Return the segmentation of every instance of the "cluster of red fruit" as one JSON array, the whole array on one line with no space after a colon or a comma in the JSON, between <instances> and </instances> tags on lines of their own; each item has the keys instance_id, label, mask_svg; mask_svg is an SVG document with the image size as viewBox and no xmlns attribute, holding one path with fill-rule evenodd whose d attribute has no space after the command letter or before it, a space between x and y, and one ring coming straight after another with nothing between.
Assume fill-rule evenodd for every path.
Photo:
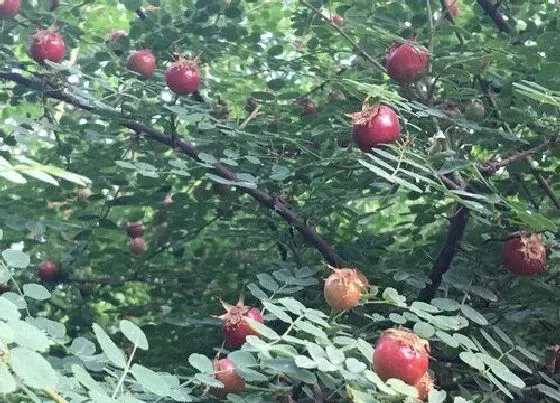
<instances>
[{"instance_id":1,"label":"cluster of red fruit","mask_svg":"<svg viewBox=\"0 0 560 403\"><path fill-rule=\"evenodd\" d=\"M137 221L128 224L126 230L129 237L133 239L129 242L129 247L132 253L137 256L141 254L145 251L146 247L146 243L143 237L144 232L145 228L141 221Z\"/></svg>"},{"instance_id":2,"label":"cluster of red fruit","mask_svg":"<svg viewBox=\"0 0 560 403\"><path fill-rule=\"evenodd\" d=\"M259 335L250 325L247 319L253 320L259 323L263 323L264 319L259 310L253 307L246 306L242 297L235 306L222 302L222 304L227 312L219 317L222 321L222 331L225 342L232 348L240 348L245 342L248 335ZM222 383L225 387L218 389L213 389L212 394L221 399L225 398L228 393L241 393L245 388L245 382L236 372L234 362L227 358L215 359L213 363L214 377Z\"/></svg>"}]
</instances>

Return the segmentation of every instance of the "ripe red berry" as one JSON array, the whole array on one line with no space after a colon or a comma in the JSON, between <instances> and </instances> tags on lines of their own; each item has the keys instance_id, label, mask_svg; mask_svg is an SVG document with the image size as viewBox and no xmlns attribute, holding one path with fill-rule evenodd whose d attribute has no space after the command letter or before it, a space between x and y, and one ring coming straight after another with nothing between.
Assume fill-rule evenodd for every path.
<instances>
[{"instance_id":1,"label":"ripe red berry","mask_svg":"<svg viewBox=\"0 0 560 403\"><path fill-rule=\"evenodd\" d=\"M21 0L3 0L5 1L0 1L0 17L3 18L9 18L13 17L18 14L21 8Z\"/></svg>"},{"instance_id":2,"label":"ripe red berry","mask_svg":"<svg viewBox=\"0 0 560 403\"><path fill-rule=\"evenodd\" d=\"M232 360L225 358L226 359L214 360L213 365L213 369L214 371L213 376L225 386L222 388L217 388L212 390L212 394L220 399L224 399L228 393L241 393L245 388L245 382L237 373L235 369L235 365Z\"/></svg>"},{"instance_id":3,"label":"ripe red berry","mask_svg":"<svg viewBox=\"0 0 560 403\"><path fill-rule=\"evenodd\" d=\"M324 289L324 297L329 306L337 310L344 310L353 308L359 304L361 293L363 289L368 287L368 281L359 270L346 268L340 269L333 268L333 273L325 280Z\"/></svg>"},{"instance_id":4,"label":"ripe red berry","mask_svg":"<svg viewBox=\"0 0 560 403\"><path fill-rule=\"evenodd\" d=\"M149 50L137 50L132 52L131 52L127 60L127 66L128 70L133 71L141 75L146 79L151 79L153 75L154 71L156 67L156 60L154 54Z\"/></svg>"},{"instance_id":5,"label":"ripe red berry","mask_svg":"<svg viewBox=\"0 0 560 403\"><path fill-rule=\"evenodd\" d=\"M39 276L42 281L53 281L57 279L60 273L58 267L53 261L49 260L44 260L39 266Z\"/></svg>"},{"instance_id":6,"label":"ripe red berry","mask_svg":"<svg viewBox=\"0 0 560 403\"><path fill-rule=\"evenodd\" d=\"M417 389L418 395L419 400L424 400L428 399L428 396L430 392L434 387L434 382L432 378L430 376L428 372L427 371L424 375L414 386Z\"/></svg>"},{"instance_id":7,"label":"ripe red berry","mask_svg":"<svg viewBox=\"0 0 560 403\"><path fill-rule=\"evenodd\" d=\"M200 73L198 65L195 61L185 59L181 57L176 61L171 64L165 73L165 79L168 86L172 91L179 95L184 95L198 91L201 82Z\"/></svg>"},{"instance_id":8,"label":"ripe red berry","mask_svg":"<svg viewBox=\"0 0 560 403\"><path fill-rule=\"evenodd\" d=\"M245 343L247 335L259 335L253 328L252 329L246 319L249 318L257 322L261 323L265 322L259 310L253 307L245 306L241 298L240 301L234 306L222 302L223 307L225 308L227 312L219 317L222 321L222 330L224 339L228 342L230 346L236 348Z\"/></svg>"},{"instance_id":9,"label":"ripe red berry","mask_svg":"<svg viewBox=\"0 0 560 403\"><path fill-rule=\"evenodd\" d=\"M331 17L331 22L336 25L339 26L343 25L343 18L341 15L337 14L336 14Z\"/></svg>"},{"instance_id":10,"label":"ripe red berry","mask_svg":"<svg viewBox=\"0 0 560 403\"><path fill-rule=\"evenodd\" d=\"M400 125L398 115L389 107L383 105L379 105L372 107L365 105L362 111L352 114L352 136L355 143L359 146L362 151L367 152L373 147L383 144L393 143L400 137Z\"/></svg>"},{"instance_id":11,"label":"ripe red berry","mask_svg":"<svg viewBox=\"0 0 560 403\"><path fill-rule=\"evenodd\" d=\"M455 17L458 15L459 11L458 0L446 0L446 5L448 10L451 14L454 18Z\"/></svg>"},{"instance_id":12,"label":"ripe red berry","mask_svg":"<svg viewBox=\"0 0 560 403\"><path fill-rule=\"evenodd\" d=\"M396 46L398 47L391 50L387 58L386 63L387 72L390 77L401 84L409 83L417 80L425 73L428 67L429 57L428 51L424 48L419 48L407 43Z\"/></svg>"},{"instance_id":13,"label":"ripe red berry","mask_svg":"<svg viewBox=\"0 0 560 403\"><path fill-rule=\"evenodd\" d=\"M128 34L126 31L122 30L117 30L112 32L110 38L111 42L115 42L121 38L128 36Z\"/></svg>"},{"instance_id":14,"label":"ripe red berry","mask_svg":"<svg viewBox=\"0 0 560 403\"><path fill-rule=\"evenodd\" d=\"M129 237L134 238L142 237L144 233L145 228L142 222L141 221L137 221L128 224L126 229Z\"/></svg>"},{"instance_id":15,"label":"ripe red berry","mask_svg":"<svg viewBox=\"0 0 560 403\"><path fill-rule=\"evenodd\" d=\"M0 295L4 293L9 291L10 290L10 286L9 285L4 283L0 283Z\"/></svg>"},{"instance_id":16,"label":"ripe red berry","mask_svg":"<svg viewBox=\"0 0 560 403\"><path fill-rule=\"evenodd\" d=\"M303 116L308 116L312 115L316 113L316 104L314 101L310 100L308 100L303 107L303 111L302 112Z\"/></svg>"},{"instance_id":17,"label":"ripe red berry","mask_svg":"<svg viewBox=\"0 0 560 403\"><path fill-rule=\"evenodd\" d=\"M549 371L553 373L560 372L560 345L555 345L547 347L545 356L546 362L545 366Z\"/></svg>"},{"instance_id":18,"label":"ripe red berry","mask_svg":"<svg viewBox=\"0 0 560 403\"><path fill-rule=\"evenodd\" d=\"M406 330L390 329L383 332L380 336L377 342L373 358L375 371L382 380L393 378L399 379L413 386L422 378L428 369L429 345L427 341L419 337L415 334Z\"/></svg>"},{"instance_id":19,"label":"ripe red berry","mask_svg":"<svg viewBox=\"0 0 560 403\"><path fill-rule=\"evenodd\" d=\"M48 60L52 62L58 63L63 60L66 49L64 41L60 34L51 30L38 30L33 37L30 49L30 54L35 61L39 63L44 63L44 61Z\"/></svg>"},{"instance_id":20,"label":"ripe red berry","mask_svg":"<svg viewBox=\"0 0 560 403\"><path fill-rule=\"evenodd\" d=\"M514 274L522 276L532 276L544 270L546 262L546 249L539 234L525 233L519 233L502 243L502 261L504 266Z\"/></svg>"},{"instance_id":21,"label":"ripe red berry","mask_svg":"<svg viewBox=\"0 0 560 403\"><path fill-rule=\"evenodd\" d=\"M129 247L131 251L134 255L139 255L143 253L146 249L146 243L143 237L136 237L129 242Z\"/></svg>"}]
</instances>

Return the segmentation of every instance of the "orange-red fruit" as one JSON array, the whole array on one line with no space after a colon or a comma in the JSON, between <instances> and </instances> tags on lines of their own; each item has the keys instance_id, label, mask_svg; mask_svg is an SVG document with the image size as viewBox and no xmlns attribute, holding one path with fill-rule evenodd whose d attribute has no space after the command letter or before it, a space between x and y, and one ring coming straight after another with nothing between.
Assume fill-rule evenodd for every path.
<instances>
[{"instance_id":1,"label":"orange-red fruit","mask_svg":"<svg viewBox=\"0 0 560 403\"><path fill-rule=\"evenodd\" d=\"M235 370L235 365L232 360L225 358L224 359L214 360L213 365L213 371L214 369L213 377L220 381L225 386L222 388L217 388L213 390L213 394L217 397L222 399L226 397L228 393L241 393L245 388L245 381L239 376Z\"/></svg>"},{"instance_id":2,"label":"orange-red fruit","mask_svg":"<svg viewBox=\"0 0 560 403\"><path fill-rule=\"evenodd\" d=\"M38 30L33 37L30 49L30 54L35 61L39 63L43 63L47 60L53 62L58 63L63 60L66 49L64 41L60 34L51 30Z\"/></svg>"},{"instance_id":3,"label":"orange-red fruit","mask_svg":"<svg viewBox=\"0 0 560 403\"><path fill-rule=\"evenodd\" d=\"M419 48L407 43L398 46L390 51L386 61L387 72L390 77L401 84L409 83L417 80L423 75L424 75L428 67L429 57L428 51L424 48Z\"/></svg>"},{"instance_id":4,"label":"orange-red fruit","mask_svg":"<svg viewBox=\"0 0 560 403\"><path fill-rule=\"evenodd\" d=\"M251 307L245 306L241 300L234 306L230 305L223 302L221 303L227 312L219 317L222 319L222 330L224 339L228 342L231 347L235 348L239 347L245 343L247 336L252 335L259 335L253 328L252 329L246 319L249 318L256 321L256 322L263 323L264 319L258 309Z\"/></svg>"},{"instance_id":5,"label":"orange-red fruit","mask_svg":"<svg viewBox=\"0 0 560 403\"><path fill-rule=\"evenodd\" d=\"M381 334L377 342L373 357L375 373L383 380L393 378L400 379L413 387L424 375L428 371L429 343L408 330L388 329Z\"/></svg>"},{"instance_id":6,"label":"orange-red fruit","mask_svg":"<svg viewBox=\"0 0 560 403\"><path fill-rule=\"evenodd\" d=\"M13 17L18 14L21 8L21 0L3 0L5 1L0 1L0 17L5 18L9 18Z\"/></svg>"},{"instance_id":7,"label":"orange-red fruit","mask_svg":"<svg viewBox=\"0 0 560 403\"><path fill-rule=\"evenodd\" d=\"M120 39L121 38L125 37L129 34L126 31L122 30L117 30L112 32L110 38L111 42L114 42Z\"/></svg>"},{"instance_id":8,"label":"orange-red fruit","mask_svg":"<svg viewBox=\"0 0 560 403\"><path fill-rule=\"evenodd\" d=\"M434 387L434 382L432 378L430 376L428 372L427 371L424 375L414 386L417 390L418 394L418 398L421 400L427 400L430 392Z\"/></svg>"},{"instance_id":9,"label":"orange-red fruit","mask_svg":"<svg viewBox=\"0 0 560 403\"><path fill-rule=\"evenodd\" d=\"M136 237L129 242L129 247L132 253L136 255L139 255L146 250L146 243L143 237Z\"/></svg>"},{"instance_id":10,"label":"orange-red fruit","mask_svg":"<svg viewBox=\"0 0 560 403\"><path fill-rule=\"evenodd\" d=\"M362 289L368 287L368 281L359 270L344 268L342 269L333 269L334 272L325 280L324 289L324 297L329 306L337 310L344 310L353 308L359 304Z\"/></svg>"},{"instance_id":11,"label":"orange-red fruit","mask_svg":"<svg viewBox=\"0 0 560 403\"><path fill-rule=\"evenodd\" d=\"M60 273L58 267L53 261L49 260L44 260L39 266L39 276L42 281L53 281L57 279Z\"/></svg>"},{"instance_id":12,"label":"orange-red fruit","mask_svg":"<svg viewBox=\"0 0 560 403\"><path fill-rule=\"evenodd\" d=\"M141 221L137 221L128 224L126 229L129 237L134 238L142 237L144 233L145 228L142 222Z\"/></svg>"},{"instance_id":13,"label":"orange-red fruit","mask_svg":"<svg viewBox=\"0 0 560 403\"><path fill-rule=\"evenodd\" d=\"M200 73L198 65L195 61L187 60L181 57L180 59L172 63L166 71L165 76L166 82L169 88L178 95L184 95L198 91L201 82Z\"/></svg>"},{"instance_id":14,"label":"orange-red fruit","mask_svg":"<svg viewBox=\"0 0 560 403\"><path fill-rule=\"evenodd\" d=\"M524 276L531 276L543 271L546 263L546 249L539 234L525 233L520 233L507 240L502 245L502 260L503 264L508 270L517 275Z\"/></svg>"},{"instance_id":15,"label":"orange-red fruit","mask_svg":"<svg viewBox=\"0 0 560 403\"><path fill-rule=\"evenodd\" d=\"M343 23L343 17L341 16L342 15L336 14L331 17L331 22L336 25L339 26L341 26Z\"/></svg>"},{"instance_id":16,"label":"orange-red fruit","mask_svg":"<svg viewBox=\"0 0 560 403\"><path fill-rule=\"evenodd\" d=\"M365 105L362 111L352 114L352 137L354 142L359 146L362 151L367 152L373 147L383 144L393 143L400 137L400 125L398 115L390 108L384 105L379 105L372 107Z\"/></svg>"},{"instance_id":17,"label":"orange-red fruit","mask_svg":"<svg viewBox=\"0 0 560 403\"><path fill-rule=\"evenodd\" d=\"M138 50L131 52L127 60L127 66L128 70L133 71L141 75L146 79L151 79L153 75L154 71L156 67L156 61L155 57L151 51L143 49L144 50Z\"/></svg>"},{"instance_id":18,"label":"orange-red fruit","mask_svg":"<svg viewBox=\"0 0 560 403\"><path fill-rule=\"evenodd\" d=\"M458 0L446 0L446 3L448 11L450 12L453 17L455 17L459 14Z\"/></svg>"}]
</instances>

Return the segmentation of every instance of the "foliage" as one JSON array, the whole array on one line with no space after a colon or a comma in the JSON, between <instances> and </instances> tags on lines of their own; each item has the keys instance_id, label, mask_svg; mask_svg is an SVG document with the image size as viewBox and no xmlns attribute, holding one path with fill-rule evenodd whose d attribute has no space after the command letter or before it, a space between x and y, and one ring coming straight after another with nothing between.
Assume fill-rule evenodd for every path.
<instances>
[{"instance_id":1,"label":"foliage","mask_svg":"<svg viewBox=\"0 0 560 403\"><path fill-rule=\"evenodd\" d=\"M545 347L560 343L560 293L559 110L560 106L558 5L549 1L501 1L497 8L488 0L461 0L456 18L443 15L440 1L332 0L160 0L149 5L141 0L63 1L53 10L49 1L22 0L22 13L0 21L1 184L0 211L0 391L2 401L115 402L211 400L220 383L213 377L212 356L228 356L248 385L245 393L227 396L232 402L333 401L372 402L415 401L416 389L398 380L382 381L373 371L372 354L380 331L403 325L429 341L432 348L430 370L437 384L428 401L560 401L560 378L545 367ZM365 104L385 103L399 113L402 129L400 142L364 153L350 145L351 115ZM342 258L344 267L359 267L372 285L352 311L330 312L322 297L322 283L330 273L326 248ZM500 264L500 243L515 231L539 232L549 248L545 273L529 278L515 277ZM249 302L265 313L265 324L250 322L259 333L234 352L223 345L219 329L220 299L232 303L245 291ZM429 74L413 84L400 86L385 75L383 57L396 40L424 45L431 53ZM165 86L164 72L177 53L201 60L201 92L177 98ZM35 29L56 24L69 50L63 63L36 64L26 52ZM151 81L125 69L128 52L144 48L152 50L158 66ZM129 250L125 225L139 219L146 225L147 250L137 256ZM46 258L57 262L63 273L54 283L40 283L35 268ZM302 115L308 99L317 104L317 113ZM112 42L109 34L122 28L129 34ZM336 12L344 17L340 26L328 20ZM465 111L476 104L483 111Z\"/></svg>"}]
</instances>

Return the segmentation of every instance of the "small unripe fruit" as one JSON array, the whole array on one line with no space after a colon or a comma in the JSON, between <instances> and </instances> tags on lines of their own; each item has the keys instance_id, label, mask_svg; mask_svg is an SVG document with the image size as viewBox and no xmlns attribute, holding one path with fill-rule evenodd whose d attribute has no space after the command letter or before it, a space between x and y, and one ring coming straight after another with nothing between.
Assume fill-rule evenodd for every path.
<instances>
[{"instance_id":1,"label":"small unripe fruit","mask_svg":"<svg viewBox=\"0 0 560 403\"><path fill-rule=\"evenodd\" d=\"M343 25L343 18L341 15L337 14L336 14L331 17L331 21L334 25L341 26Z\"/></svg>"},{"instance_id":2,"label":"small unripe fruit","mask_svg":"<svg viewBox=\"0 0 560 403\"><path fill-rule=\"evenodd\" d=\"M151 51L147 50L138 50L130 53L130 54L127 60L127 66L128 70L138 73L146 79L151 79L153 75L154 71L156 67L156 60L154 56Z\"/></svg>"},{"instance_id":3,"label":"small unripe fruit","mask_svg":"<svg viewBox=\"0 0 560 403\"><path fill-rule=\"evenodd\" d=\"M131 251L134 255L139 255L143 253L146 249L146 244L144 238L140 237L139 237L132 239L129 243L129 247Z\"/></svg>"},{"instance_id":4,"label":"small unripe fruit","mask_svg":"<svg viewBox=\"0 0 560 403\"><path fill-rule=\"evenodd\" d=\"M391 50L387 58L386 63L387 72L390 77L401 84L406 84L417 80L427 72L429 57L429 52L424 48L419 48L407 43L396 46Z\"/></svg>"},{"instance_id":5,"label":"small unripe fruit","mask_svg":"<svg viewBox=\"0 0 560 403\"><path fill-rule=\"evenodd\" d=\"M316 113L316 104L314 101L310 100L304 105L302 113L304 117L305 116L309 116L312 115Z\"/></svg>"},{"instance_id":6,"label":"small unripe fruit","mask_svg":"<svg viewBox=\"0 0 560 403\"><path fill-rule=\"evenodd\" d=\"M224 399L228 393L241 393L245 388L245 382L237 373L235 369L235 365L232 360L225 358L226 359L214 360L213 365L213 369L214 371L213 376L225 386L222 388L216 388L212 390L212 394L220 399Z\"/></svg>"},{"instance_id":7,"label":"small unripe fruit","mask_svg":"<svg viewBox=\"0 0 560 403\"><path fill-rule=\"evenodd\" d=\"M39 276L41 280L47 282L56 280L58 278L60 273L57 265L53 261L49 260L44 260L39 266Z\"/></svg>"},{"instance_id":8,"label":"small unripe fruit","mask_svg":"<svg viewBox=\"0 0 560 403\"><path fill-rule=\"evenodd\" d=\"M11 18L18 14L21 8L21 0L3 0L5 1L0 1L0 18Z\"/></svg>"},{"instance_id":9,"label":"small unripe fruit","mask_svg":"<svg viewBox=\"0 0 560 403\"><path fill-rule=\"evenodd\" d=\"M546 264L546 249L539 234L526 233L524 232L515 235L502 244L502 260L503 264L508 270L517 275L524 276L531 276L543 271Z\"/></svg>"},{"instance_id":10,"label":"small unripe fruit","mask_svg":"<svg viewBox=\"0 0 560 403\"><path fill-rule=\"evenodd\" d=\"M400 135L400 125L398 115L390 108L384 105L379 105L372 107L365 105L362 111L352 114L352 136L355 143L359 146L362 151L367 152L373 147L383 144L387 144L396 142Z\"/></svg>"},{"instance_id":11,"label":"small unripe fruit","mask_svg":"<svg viewBox=\"0 0 560 403\"><path fill-rule=\"evenodd\" d=\"M198 65L195 61L185 59L182 57L171 64L165 73L165 79L168 86L173 92L179 95L184 95L196 92L199 89L201 81L200 73Z\"/></svg>"},{"instance_id":12,"label":"small unripe fruit","mask_svg":"<svg viewBox=\"0 0 560 403\"><path fill-rule=\"evenodd\" d=\"M142 237L144 233L145 228L142 222L141 221L137 221L128 224L126 229L129 237L134 238Z\"/></svg>"},{"instance_id":13,"label":"small unripe fruit","mask_svg":"<svg viewBox=\"0 0 560 403\"><path fill-rule=\"evenodd\" d=\"M78 200L84 202L88 200L91 196L94 193L88 188L82 188L78 190L77 195Z\"/></svg>"},{"instance_id":14,"label":"small unripe fruit","mask_svg":"<svg viewBox=\"0 0 560 403\"><path fill-rule=\"evenodd\" d=\"M465 118L478 122L483 120L485 115L485 111L484 104L479 100L471 100L465 108Z\"/></svg>"},{"instance_id":15,"label":"small unripe fruit","mask_svg":"<svg viewBox=\"0 0 560 403\"><path fill-rule=\"evenodd\" d=\"M386 380L391 378L400 379L413 387L421 379L428 370L430 349L427 341L419 337L415 334L406 330L390 329L383 332L380 336L377 342L373 357L375 371L382 380Z\"/></svg>"},{"instance_id":16,"label":"small unripe fruit","mask_svg":"<svg viewBox=\"0 0 560 403\"><path fill-rule=\"evenodd\" d=\"M30 52L32 58L39 63L43 63L47 60L56 63L58 63L63 60L66 49L64 41L60 34L51 30L38 30L33 37Z\"/></svg>"}]
</instances>

